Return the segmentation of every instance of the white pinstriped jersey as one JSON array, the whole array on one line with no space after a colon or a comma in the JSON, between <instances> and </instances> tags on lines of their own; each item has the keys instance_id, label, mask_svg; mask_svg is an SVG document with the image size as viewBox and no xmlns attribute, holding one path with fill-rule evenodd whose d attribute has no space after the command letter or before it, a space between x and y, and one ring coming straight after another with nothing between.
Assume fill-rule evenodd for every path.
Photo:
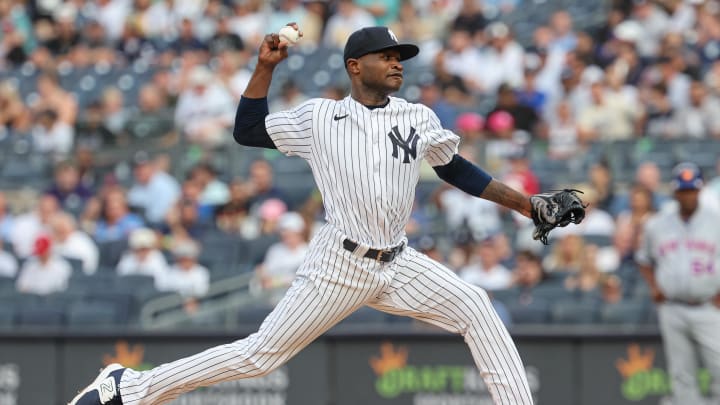
<instances>
[{"instance_id":1,"label":"white pinstriped jersey","mask_svg":"<svg viewBox=\"0 0 720 405\"><path fill-rule=\"evenodd\" d=\"M411 103L399 98L391 97L388 105L370 110L350 97L341 100L311 99L291 110L269 114L266 118L266 129L278 149L288 155L297 155L308 161L324 201L327 221L357 242L376 248L384 248L399 244L404 236L404 228L410 216L420 169L420 160L424 157L433 167L449 163L457 151L460 138L451 131L443 129L435 113L424 105Z\"/></svg>"},{"instance_id":2,"label":"white pinstriped jersey","mask_svg":"<svg viewBox=\"0 0 720 405\"><path fill-rule=\"evenodd\" d=\"M720 221L720 215L701 206L693 215L688 222L683 222L676 209L661 211L645 223L643 244L636 254L637 263L654 266L658 285L665 296L672 299L705 301L720 292Z\"/></svg>"}]
</instances>

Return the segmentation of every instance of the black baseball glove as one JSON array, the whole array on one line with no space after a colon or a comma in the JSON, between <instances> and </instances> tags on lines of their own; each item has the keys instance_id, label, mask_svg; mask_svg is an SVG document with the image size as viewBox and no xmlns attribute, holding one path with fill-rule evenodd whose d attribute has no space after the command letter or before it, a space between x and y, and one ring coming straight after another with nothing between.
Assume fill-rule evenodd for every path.
<instances>
[{"instance_id":1,"label":"black baseball glove","mask_svg":"<svg viewBox=\"0 0 720 405\"><path fill-rule=\"evenodd\" d=\"M564 227L571 223L579 224L585 218L585 208L587 207L577 194L583 192L573 189L563 189L565 190L534 195L530 197L530 201L532 208L532 216L535 226L533 237L535 240L539 240L546 245L548 244L548 235L551 230L557 227Z\"/></svg>"}]
</instances>

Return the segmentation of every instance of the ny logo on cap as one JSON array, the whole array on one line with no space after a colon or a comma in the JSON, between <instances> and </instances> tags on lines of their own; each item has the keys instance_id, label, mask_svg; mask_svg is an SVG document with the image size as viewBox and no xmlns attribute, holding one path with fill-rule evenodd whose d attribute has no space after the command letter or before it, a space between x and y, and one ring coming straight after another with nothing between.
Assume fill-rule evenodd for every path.
<instances>
[{"instance_id":1,"label":"ny logo on cap","mask_svg":"<svg viewBox=\"0 0 720 405\"><path fill-rule=\"evenodd\" d=\"M387 30L389 35L394 42L398 42L398 39L392 30L388 28Z\"/></svg>"}]
</instances>

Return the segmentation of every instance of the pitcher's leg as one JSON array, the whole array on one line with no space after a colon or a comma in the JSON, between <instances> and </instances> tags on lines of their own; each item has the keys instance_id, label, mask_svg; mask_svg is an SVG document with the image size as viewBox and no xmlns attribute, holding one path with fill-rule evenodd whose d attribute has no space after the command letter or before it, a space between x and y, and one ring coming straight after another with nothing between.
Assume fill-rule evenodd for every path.
<instances>
[{"instance_id":1,"label":"pitcher's leg","mask_svg":"<svg viewBox=\"0 0 720 405\"><path fill-rule=\"evenodd\" d=\"M323 293L313 281L305 277L298 277L279 304L264 321L258 331L244 339L231 343L211 348L201 353L160 366L148 371L141 372L128 369L123 375L120 384L120 392L124 405L157 405L169 402L182 394L203 386L213 385L225 381L264 375L286 362L303 348L362 304L363 297L358 296L358 301L347 300L343 302L323 298Z\"/></svg>"},{"instance_id":2,"label":"pitcher's leg","mask_svg":"<svg viewBox=\"0 0 720 405\"><path fill-rule=\"evenodd\" d=\"M428 322L449 331L462 334L471 351L472 355L483 379L496 404L513 405L531 405L533 401L522 362L515 346L508 332L494 310L487 294L482 290L463 281L455 274L444 266L409 248L395 261L395 273L390 285L378 300L368 305L389 313L409 316Z\"/></svg>"}]
</instances>

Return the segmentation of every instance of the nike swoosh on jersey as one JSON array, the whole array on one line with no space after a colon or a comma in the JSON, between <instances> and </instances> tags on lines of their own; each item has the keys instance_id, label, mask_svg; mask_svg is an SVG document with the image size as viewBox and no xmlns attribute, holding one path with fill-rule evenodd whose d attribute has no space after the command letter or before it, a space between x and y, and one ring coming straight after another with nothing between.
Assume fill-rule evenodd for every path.
<instances>
[{"instance_id":1,"label":"nike swoosh on jersey","mask_svg":"<svg viewBox=\"0 0 720 405\"><path fill-rule=\"evenodd\" d=\"M337 115L334 115L333 119L335 120L333 121L338 121L345 118L349 116L349 114L346 114L341 116Z\"/></svg>"}]
</instances>

